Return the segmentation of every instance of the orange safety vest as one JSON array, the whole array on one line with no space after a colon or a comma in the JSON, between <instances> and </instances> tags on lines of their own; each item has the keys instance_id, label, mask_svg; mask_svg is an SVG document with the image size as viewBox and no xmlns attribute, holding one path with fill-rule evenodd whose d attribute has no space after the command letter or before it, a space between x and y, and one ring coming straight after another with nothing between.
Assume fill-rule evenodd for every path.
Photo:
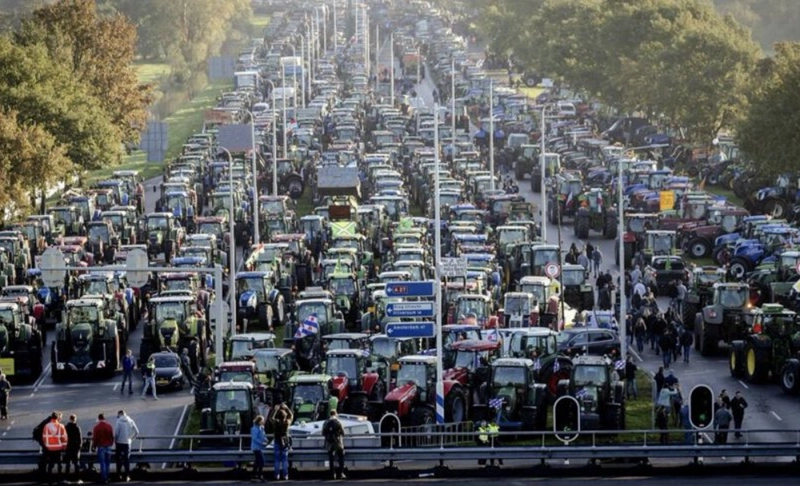
<instances>
[{"instance_id":1,"label":"orange safety vest","mask_svg":"<svg viewBox=\"0 0 800 486\"><path fill-rule=\"evenodd\" d=\"M50 451L62 451L66 449L67 443L67 434L64 425L55 420L51 420L44 428L43 433L43 443L45 448Z\"/></svg>"}]
</instances>

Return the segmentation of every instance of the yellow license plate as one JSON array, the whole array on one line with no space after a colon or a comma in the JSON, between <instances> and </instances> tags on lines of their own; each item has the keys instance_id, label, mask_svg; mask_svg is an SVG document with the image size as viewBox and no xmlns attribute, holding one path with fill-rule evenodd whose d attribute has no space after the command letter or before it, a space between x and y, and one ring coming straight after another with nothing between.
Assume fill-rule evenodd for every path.
<instances>
[{"instance_id":1,"label":"yellow license plate","mask_svg":"<svg viewBox=\"0 0 800 486\"><path fill-rule=\"evenodd\" d=\"M0 369L2 369L3 373L9 377L14 376L15 374L15 365L14 358L0 358Z\"/></svg>"},{"instance_id":2,"label":"yellow license plate","mask_svg":"<svg viewBox=\"0 0 800 486\"><path fill-rule=\"evenodd\" d=\"M166 385L168 382L168 380L164 379L159 379L161 380L157 380L157 384L162 385Z\"/></svg>"}]
</instances>

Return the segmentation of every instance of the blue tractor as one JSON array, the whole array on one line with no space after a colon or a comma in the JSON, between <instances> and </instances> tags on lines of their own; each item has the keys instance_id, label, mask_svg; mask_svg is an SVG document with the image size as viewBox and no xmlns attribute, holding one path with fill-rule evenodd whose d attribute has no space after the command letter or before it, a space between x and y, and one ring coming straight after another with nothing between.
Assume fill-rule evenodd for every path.
<instances>
[{"instance_id":1,"label":"blue tractor","mask_svg":"<svg viewBox=\"0 0 800 486\"><path fill-rule=\"evenodd\" d=\"M257 320L264 329L273 326L280 326L285 324L286 318L285 300L279 289L274 286L274 273L265 271L254 271L237 273L236 280L237 323L241 323L245 318L250 322Z\"/></svg>"}]
</instances>

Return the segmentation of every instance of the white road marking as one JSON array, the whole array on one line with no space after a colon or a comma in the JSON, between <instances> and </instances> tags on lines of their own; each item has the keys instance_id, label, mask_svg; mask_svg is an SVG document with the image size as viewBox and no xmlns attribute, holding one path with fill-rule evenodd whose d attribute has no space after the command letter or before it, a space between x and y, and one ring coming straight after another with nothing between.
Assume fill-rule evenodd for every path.
<instances>
[{"instance_id":1,"label":"white road marking","mask_svg":"<svg viewBox=\"0 0 800 486\"><path fill-rule=\"evenodd\" d=\"M119 386L119 383L118 383L114 385L113 390L113 391L117 391Z\"/></svg>"},{"instance_id":2,"label":"white road marking","mask_svg":"<svg viewBox=\"0 0 800 486\"><path fill-rule=\"evenodd\" d=\"M771 413L777 420L782 421L782 419L775 411L771 411Z\"/></svg>"},{"instance_id":3,"label":"white road marking","mask_svg":"<svg viewBox=\"0 0 800 486\"><path fill-rule=\"evenodd\" d=\"M175 444L175 437L181 433L180 429L183 424L188 408L189 404L185 404L183 408L177 424L174 431L172 440L170 442L169 449L172 450ZM167 464L168 463L162 463L161 469L165 469Z\"/></svg>"},{"instance_id":4,"label":"white road marking","mask_svg":"<svg viewBox=\"0 0 800 486\"><path fill-rule=\"evenodd\" d=\"M742 380L738 380L741 385L746 389L749 389L748 385L743 382Z\"/></svg>"},{"instance_id":5,"label":"white road marking","mask_svg":"<svg viewBox=\"0 0 800 486\"><path fill-rule=\"evenodd\" d=\"M39 378L34 382L33 386L33 390L29 397L33 397L48 375L50 373L52 364L48 364L46 368L43 371Z\"/></svg>"}]
</instances>

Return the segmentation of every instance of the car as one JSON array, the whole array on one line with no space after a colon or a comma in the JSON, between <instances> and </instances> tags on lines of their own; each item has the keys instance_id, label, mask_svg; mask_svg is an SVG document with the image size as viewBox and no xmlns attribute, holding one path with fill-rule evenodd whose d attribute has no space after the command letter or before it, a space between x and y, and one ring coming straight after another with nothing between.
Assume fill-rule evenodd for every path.
<instances>
[{"instance_id":1,"label":"car","mask_svg":"<svg viewBox=\"0 0 800 486\"><path fill-rule=\"evenodd\" d=\"M620 339L616 332L608 329L597 329L582 327L576 327L578 328L566 329L560 332L557 337L558 349L565 354L571 356L575 356L580 354L597 355L601 356L611 354L613 350L619 353L621 346Z\"/></svg>"},{"instance_id":2,"label":"car","mask_svg":"<svg viewBox=\"0 0 800 486\"><path fill-rule=\"evenodd\" d=\"M155 363L155 373L156 387L160 389L173 389L182 390L185 382L185 377L181 367L181 361L178 354L167 351L150 354Z\"/></svg>"}]
</instances>

